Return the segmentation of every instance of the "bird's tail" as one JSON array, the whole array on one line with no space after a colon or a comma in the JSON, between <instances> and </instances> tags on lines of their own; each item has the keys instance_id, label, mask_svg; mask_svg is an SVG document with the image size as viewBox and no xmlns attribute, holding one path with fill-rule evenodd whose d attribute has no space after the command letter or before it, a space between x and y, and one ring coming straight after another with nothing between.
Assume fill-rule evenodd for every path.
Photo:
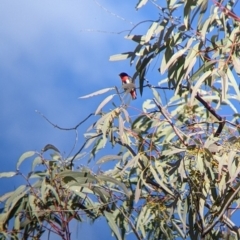
<instances>
[{"instance_id":1,"label":"bird's tail","mask_svg":"<svg viewBox=\"0 0 240 240\"><path fill-rule=\"evenodd\" d=\"M137 99L137 96L135 88L133 91L132 89L130 93L131 95L133 100Z\"/></svg>"}]
</instances>

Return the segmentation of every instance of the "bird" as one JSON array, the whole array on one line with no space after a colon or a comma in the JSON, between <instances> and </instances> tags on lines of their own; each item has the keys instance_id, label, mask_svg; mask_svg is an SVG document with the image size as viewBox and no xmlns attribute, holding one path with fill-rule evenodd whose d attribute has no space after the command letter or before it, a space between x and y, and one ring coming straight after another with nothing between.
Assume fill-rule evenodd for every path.
<instances>
[{"instance_id":1,"label":"bird","mask_svg":"<svg viewBox=\"0 0 240 240\"><path fill-rule=\"evenodd\" d=\"M127 73L123 72L119 74L120 77L122 81L123 86L125 84L131 84L135 85L134 84L131 77L127 74ZM137 97L137 95L135 87L133 87L130 91L131 96L134 101Z\"/></svg>"}]
</instances>

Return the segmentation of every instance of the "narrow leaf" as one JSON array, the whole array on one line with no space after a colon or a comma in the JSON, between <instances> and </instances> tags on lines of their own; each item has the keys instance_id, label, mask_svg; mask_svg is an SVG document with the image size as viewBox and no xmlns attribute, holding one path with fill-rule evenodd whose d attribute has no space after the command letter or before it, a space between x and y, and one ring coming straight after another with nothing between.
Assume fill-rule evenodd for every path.
<instances>
[{"instance_id":1,"label":"narrow leaf","mask_svg":"<svg viewBox=\"0 0 240 240\"><path fill-rule=\"evenodd\" d=\"M149 0L139 0L139 1L136 7L137 10L144 6L148 1Z\"/></svg>"},{"instance_id":2,"label":"narrow leaf","mask_svg":"<svg viewBox=\"0 0 240 240\"><path fill-rule=\"evenodd\" d=\"M158 25L158 22L153 22L149 29L148 30L146 34L145 43L149 42L149 41L153 35Z\"/></svg>"},{"instance_id":3,"label":"narrow leaf","mask_svg":"<svg viewBox=\"0 0 240 240\"><path fill-rule=\"evenodd\" d=\"M118 227L115 222L115 217L112 213L105 211L104 210L104 214L110 227L114 233L118 240L122 240Z\"/></svg>"},{"instance_id":4,"label":"narrow leaf","mask_svg":"<svg viewBox=\"0 0 240 240\"><path fill-rule=\"evenodd\" d=\"M103 175L99 175L98 174L97 179L108 182L111 182L117 185L122 188L127 197L130 197L131 193L128 190L124 183L121 182L109 176Z\"/></svg>"},{"instance_id":5,"label":"narrow leaf","mask_svg":"<svg viewBox=\"0 0 240 240\"><path fill-rule=\"evenodd\" d=\"M164 74L167 69L174 63L176 62L178 58L182 56L186 51L188 49L182 49L180 50L174 54L163 68L161 66L161 74Z\"/></svg>"},{"instance_id":6,"label":"narrow leaf","mask_svg":"<svg viewBox=\"0 0 240 240\"><path fill-rule=\"evenodd\" d=\"M222 71L218 71L219 75L221 76L222 92L222 101L226 100L226 97L228 89L228 79L226 73Z\"/></svg>"},{"instance_id":7,"label":"narrow leaf","mask_svg":"<svg viewBox=\"0 0 240 240\"><path fill-rule=\"evenodd\" d=\"M106 88L101 90L100 90L87 95L80 97L78 98L84 99L82 98L87 98L95 96L100 95L112 90L115 90L115 88Z\"/></svg>"},{"instance_id":8,"label":"narrow leaf","mask_svg":"<svg viewBox=\"0 0 240 240\"><path fill-rule=\"evenodd\" d=\"M125 144L124 137L124 123L122 118L120 114L119 117L119 136L123 144L124 142Z\"/></svg>"},{"instance_id":9,"label":"narrow leaf","mask_svg":"<svg viewBox=\"0 0 240 240\"><path fill-rule=\"evenodd\" d=\"M137 204L140 198L141 194L141 181L142 183L141 179L139 179L135 190L135 199L134 199L136 204Z\"/></svg>"},{"instance_id":10,"label":"narrow leaf","mask_svg":"<svg viewBox=\"0 0 240 240\"><path fill-rule=\"evenodd\" d=\"M55 146L51 144L47 144L42 150L42 152L45 152L51 149L52 150L56 151L56 152L60 153L60 152Z\"/></svg>"},{"instance_id":11,"label":"narrow leaf","mask_svg":"<svg viewBox=\"0 0 240 240\"><path fill-rule=\"evenodd\" d=\"M204 42L205 40L206 34L210 23L213 19L213 16L210 16L204 23L202 28L201 31L201 37Z\"/></svg>"},{"instance_id":12,"label":"narrow leaf","mask_svg":"<svg viewBox=\"0 0 240 240\"><path fill-rule=\"evenodd\" d=\"M238 86L238 84L236 80L233 75L232 71L228 68L227 70L227 74L228 78L231 83L231 84L233 87L237 95L238 100L240 100L240 92Z\"/></svg>"},{"instance_id":13,"label":"narrow leaf","mask_svg":"<svg viewBox=\"0 0 240 240\"><path fill-rule=\"evenodd\" d=\"M150 165L150 169L153 175L155 180L161 187L163 189L168 193L172 195L173 196L174 196L173 192L168 188L167 187L160 179L157 174L153 167Z\"/></svg>"},{"instance_id":14,"label":"narrow leaf","mask_svg":"<svg viewBox=\"0 0 240 240\"><path fill-rule=\"evenodd\" d=\"M107 155L99 159L96 163L96 164L100 164L105 163L109 161L117 160L121 160L122 158L122 156L114 155Z\"/></svg>"},{"instance_id":15,"label":"narrow leaf","mask_svg":"<svg viewBox=\"0 0 240 240\"><path fill-rule=\"evenodd\" d=\"M180 235L182 239L185 239L185 236L181 229L175 222L176 221L172 221L172 223L173 225Z\"/></svg>"},{"instance_id":16,"label":"narrow leaf","mask_svg":"<svg viewBox=\"0 0 240 240\"><path fill-rule=\"evenodd\" d=\"M191 97L190 101L190 105L192 106L196 95L198 90L201 86L201 85L205 80L206 78L212 74L212 71L208 70L210 71L205 72L199 79L196 84L193 88Z\"/></svg>"},{"instance_id":17,"label":"narrow leaf","mask_svg":"<svg viewBox=\"0 0 240 240\"><path fill-rule=\"evenodd\" d=\"M4 172L0 173L0 178L1 178L8 177L6 178L12 177L18 174L16 173L18 172Z\"/></svg>"},{"instance_id":18,"label":"narrow leaf","mask_svg":"<svg viewBox=\"0 0 240 240\"><path fill-rule=\"evenodd\" d=\"M96 116L101 110L108 102L112 100L112 98L117 94L113 94L104 99L98 107L95 113Z\"/></svg>"},{"instance_id":19,"label":"narrow leaf","mask_svg":"<svg viewBox=\"0 0 240 240\"><path fill-rule=\"evenodd\" d=\"M27 151L29 152L24 152L26 153L22 154L17 163L17 167L16 165L17 170L19 170L19 167L23 161L30 157L31 157L36 153L33 151Z\"/></svg>"},{"instance_id":20,"label":"narrow leaf","mask_svg":"<svg viewBox=\"0 0 240 240\"><path fill-rule=\"evenodd\" d=\"M126 60L128 58L132 57L133 55L133 53L132 52L128 52L126 53L118 54L110 56L109 61L113 61Z\"/></svg>"},{"instance_id":21,"label":"narrow leaf","mask_svg":"<svg viewBox=\"0 0 240 240\"><path fill-rule=\"evenodd\" d=\"M233 54L232 59L234 68L237 74L240 76L240 60L234 55Z\"/></svg>"},{"instance_id":22,"label":"narrow leaf","mask_svg":"<svg viewBox=\"0 0 240 240\"><path fill-rule=\"evenodd\" d=\"M121 108L121 111L124 113L125 119L126 122L130 122L130 118L128 112L123 108Z\"/></svg>"},{"instance_id":23,"label":"narrow leaf","mask_svg":"<svg viewBox=\"0 0 240 240\"><path fill-rule=\"evenodd\" d=\"M198 51L200 43L199 41L198 43L194 45L192 49L190 49L186 57L186 59L184 65L184 69L188 68L188 67L191 62L193 58L195 58L199 50Z\"/></svg>"},{"instance_id":24,"label":"narrow leaf","mask_svg":"<svg viewBox=\"0 0 240 240\"><path fill-rule=\"evenodd\" d=\"M155 88L151 88L152 91L155 99L156 99L159 104L163 104L162 103L160 96L160 95Z\"/></svg>"},{"instance_id":25,"label":"narrow leaf","mask_svg":"<svg viewBox=\"0 0 240 240\"><path fill-rule=\"evenodd\" d=\"M188 78L186 77L188 76L190 72L193 68L197 60L197 57L195 57L192 59L191 60L186 71L184 78Z\"/></svg>"}]
</instances>

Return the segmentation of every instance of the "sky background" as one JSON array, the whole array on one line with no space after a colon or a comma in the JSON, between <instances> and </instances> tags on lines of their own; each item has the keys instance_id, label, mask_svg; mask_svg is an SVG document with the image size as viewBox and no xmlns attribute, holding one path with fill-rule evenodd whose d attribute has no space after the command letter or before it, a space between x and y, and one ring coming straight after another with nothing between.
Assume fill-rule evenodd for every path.
<instances>
[{"instance_id":1,"label":"sky background","mask_svg":"<svg viewBox=\"0 0 240 240\"><path fill-rule=\"evenodd\" d=\"M129 65L129 61L110 62L109 57L114 54L132 50L136 44L123 38L136 23L148 19L154 20L158 18L158 10L150 3L138 11L134 10L137 1L128 1L116 0L112 1L102 0L98 3L92 0L63 0L59 1L55 0L0 0L0 56L1 60L0 67L0 136L1 158L0 172L7 171L15 171L16 163L21 154L29 150L40 151L45 145L50 143L56 146L64 156L68 155L75 141L75 132L61 131L48 124L35 110L40 112L56 125L63 127L73 127L86 117L90 113L95 111L103 97L84 99L77 98L103 88L121 86L118 74L123 71L133 75L135 69ZM85 240L106 239L110 237L110 231L99 221L94 228L89 228L89 224L77 225L78 232L76 235L76 239L83 234ZM12 189L18 186L18 180L4 180L4 188L0 189L1 194L7 189ZM79 129L79 139L75 151L76 152L82 144L82 135L91 122L90 120ZM131 103L134 107L141 108L142 101L140 97L135 101ZM141 28L137 28L137 33L144 28L144 23ZM160 80L156 79L155 84ZM156 67L153 71L158 71Z\"/></svg>"},{"instance_id":2,"label":"sky background","mask_svg":"<svg viewBox=\"0 0 240 240\"><path fill-rule=\"evenodd\" d=\"M128 32L120 34L113 34L126 30L130 30L133 26L129 21L136 23L146 18L143 11L136 11L134 7L136 3L126 4L121 1L101 1L101 5L112 13L111 15L94 1L73 0L69 1L64 0L60 1L40 1L20 0L12 1L2 0L0 4L0 54L1 58L0 71L0 106L1 114L0 123L2 158L8 158L8 164L1 166L2 170L12 169L16 161L23 152L30 150L39 150L48 143L52 143L62 151L67 153L72 147L74 133L59 131L47 123L35 110L39 111L55 124L62 127L73 127L91 112L95 111L103 97L80 100L79 97L106 87L121 86L118 74L123 71L127 72L131 75L135 71L130 66L128 61L109 62L109 56L130 50L135 46L132 42L123 38ZM155 16L151 14L151 19L157 19L158 15L155 9ZM118 14L127 21L122 20L114 14ZM72 142L68 144L69 134ZM134 104L139 104L138 100Z\"/></svg>"},{"instance_id":3,"label":"sky background","mask_svg":"<svg viewBox=\"0 0 240 240\"><path fill-rule=\"evenodd\" d=\"M23 152L32 150L39 151L48 143L55 145L64 156L68 156L75 142L75 132L61 131L48 124L35 110L40 112L56 125L63 127L73 127L86 117L90 113L95 111L103 97L79 100L79 97L106 87L122 86L118 74L123 71L133 75L135 68L130 68L129 61L109 62L109 56L130 50L135 46L132 42L123 38L135 24L149 17L146 11L152 8L150 19L157 19L158 13L152 5L146 7L144 11L135 11L136 1L122 1L118 0L112 1L101 0L99 3L92 0L51 1L41 0L0 0L0 56L1 60L0 69L0 135L1 157L0 172L15 170L17 161ZM105 239L110 237L110 230L105 227L103 231L103 224L100 219L92 229L88 223L82 224L77 224L76 238L83 235L85 240ZM20 182L19 178L12 179L1 179L1 185L0 194L16 188ZM89 121L79 129L79 139L75 151L76 152L82 144L82 135L91 122ZM140 107L142 101L138 100L131 103ZM27 163L20 168L22 172Z\"/></svg>"}]
</instances>

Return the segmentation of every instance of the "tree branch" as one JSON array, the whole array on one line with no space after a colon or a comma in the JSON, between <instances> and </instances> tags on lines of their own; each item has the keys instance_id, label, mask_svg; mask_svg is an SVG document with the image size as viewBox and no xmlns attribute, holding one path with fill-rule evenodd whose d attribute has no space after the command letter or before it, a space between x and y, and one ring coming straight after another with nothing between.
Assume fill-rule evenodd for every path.
<instances>
[{"instance_id":1,"label":"tree branch","mask_svg":"<svg viewBox=\"0 0 240 240\"><path fill-rule=\"evenodd\" d=\"M215 109L212 108L207 102L203 100L199 93L197 93L195 97L198 101L202 103L205 108L214 116L219 120L219 126L217 130L214 135L214 137L216 137L220 136L221 133L225 124L225 118L223 118L218 114L216 113Z\"/></svg>"},{"instance_id":2,"label":"tree branch","mask_svg":"<svg viewBox=\"0 0 240 240\"><path fill-rule=\"evenodd\" d=\"M83 120L74 127L70 128L66 128L60 127L57 125L51 122L47 117L37 110L35 111L40 115L49 123L54 127L59 129L62 130L75 130L82 124L87 120L93 115L96 115L93 113L91 113Z\"/></svg>"},{"instance_id":3,"label":"tree branch","mask_svg":"<svg viewBox=\"0 0 240 240\"><path fill-rule=\"evenodd\" d=\"M72 167L73 166L73 162L75 158L76 158L78 154L80 154L83 149L87 143L90 139L98 137L102 135L102 133L98 133L100 134L90 137L87 139L86 140L79 150L78 151L73 157L70 162L70 166Z\"/></svg>"},{"instance_id":4,"label":"tree branch","mask_svg":"<svg viewBox=\"0 0 240 240\"><path fill-rule=\"evenodd\" d=\"M223 217L224 213L232 202L233 200L239 192L240 190L240 183L238 183L238 187L234 190L230 190L232 191L226 196L225 200L222 205L222 207L217 214L218 215L215 221L208 225L204 230L202 234L202 237L204 237L207 233L211 231L214 226L219 222L222 217Z\"/></svg>"},{"instance_id":5,"label":"tree branch","mask_svg":"<svg viewBox=\"0 0 240 240\"><path fill-rule=\"evenodd\" d=\"M179 130L176 128L171 120L163 110L159 103L157 102L155 98L153 98L154 103L155 103L159 110L166 119L173 129L176 134L184 145L186 146L188 145L184 140L180 133L179 134Z\"/></svg>"}]
</instances>

